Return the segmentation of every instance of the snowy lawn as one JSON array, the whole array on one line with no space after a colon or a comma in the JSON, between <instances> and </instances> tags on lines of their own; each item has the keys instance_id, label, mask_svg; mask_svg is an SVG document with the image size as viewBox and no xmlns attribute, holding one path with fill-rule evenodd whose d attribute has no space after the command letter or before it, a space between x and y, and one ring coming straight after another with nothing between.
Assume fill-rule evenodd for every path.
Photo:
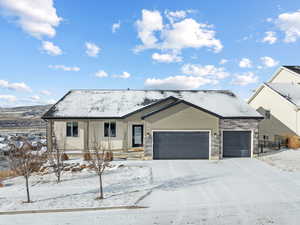
<instances>
[{"instance_id":1,"label":"snowy lawn","mask_svg":"<svg viewBox=\"0 0 300 225\"><path fill-rule=\"evenodd\" d=\"M144 209L114 210L57 213L6 215L0 216L0 225L22 225L26 224L35 225L71 225L97 225L101 224L116 225L130 224L135 225L153 225L157 224L182 225L234 225L238 224L245 225L299 225L300 217L300 172L285 172L257 159L243 158L234 158L217 161L201 160L158 160L127 162L131 166L148 166L152 168L153 180L152 193L144 198L138 205L149 207Z\"/></svg>"},{"instance_id":2,"label":"snowy lawn","mask_svg":"<svg viewBox=\"0 0 300 225\"><path fill-rule=\"evenodd\" d=\"M294 171L300 171L300 148L299 150L295 150L289 149L287 150L279 151L275 153L263 156L257 158L265 162L282 170L285 171L293 172Z\"/></svg>"},{"instance_id":3,"label":"snowy lawn","mask_svg":"<svg viewBox=\"0 0 300 225\"><path fill-rule=\"evenodd\" d=\"M4 180L5 187L0 189L0 211L17 210L46 209L71 208L92 207L125 206L134 205L142 196L146 194L151 184L151 168L140 165L130 165L126 162L112 162L113 167L106 170L103 176L104 194L105 200L95 200L99 192L99 180L93 170L85 169L80 172L73 172L67 171L62 174L62 183L56 184L56 177L53 173L44 175L34 175L30 177L30 192L33 203L22 203L26 198L25 179L20 177Z\"/></svg>"}]
</instances>

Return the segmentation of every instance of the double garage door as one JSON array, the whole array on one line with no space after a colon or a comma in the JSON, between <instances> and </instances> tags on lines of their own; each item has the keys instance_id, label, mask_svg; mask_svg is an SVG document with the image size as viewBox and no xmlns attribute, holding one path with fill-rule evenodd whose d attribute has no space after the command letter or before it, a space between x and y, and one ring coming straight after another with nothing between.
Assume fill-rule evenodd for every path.
<instances>
[{"instance_id":1,"label":"double garage door","mask_svg":"<svg viewBox=\"0 0 300 225\"><path fill-rule=\"evenodd\" d=\"M156 159L209 159L209 139L210 133L207 131L161 131L153 133L153 158Z\"/></svg>"},{"instance_id":2,"label":"double garage door","mask_svg":"<svg viewBox=\"0 0 300 225\"><path fill-rule=\"evenodd\" d=\"M154 131L153 134L153 158L156 159L209 159L210 149L210 131ZM223 131L223 157L249 157L251 154L251 131Z\"/></svg>"}]
</instances>

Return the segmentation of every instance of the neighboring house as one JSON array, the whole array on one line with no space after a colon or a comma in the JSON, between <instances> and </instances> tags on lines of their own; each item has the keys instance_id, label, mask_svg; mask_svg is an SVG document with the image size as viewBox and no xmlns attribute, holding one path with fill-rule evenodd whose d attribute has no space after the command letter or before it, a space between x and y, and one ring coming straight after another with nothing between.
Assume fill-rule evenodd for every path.
<instances>
[{"instance_id":1,"label":"neighboring house","mask_svg":"<svg viewBox=\"0 0 300 225\"><path fill-rule=\"evenodd\" d=\"M283 66L277 70L277 71L270 81L262 85L253 95L248 102L251 106L264 115L265 119L259 124L259 130L260 138L263 139L275 140L292 135L296 135L300 136L300 66Z\"/></svg>"},{"instance_id":2,"label":"neighboring house","mask_svg":"<svg viewBox=\"0 0 300 225\"><path fill-rule=\"evenodd\" d=\"M144 158L163 159L219 159L224 156L233 157L250 157L258 151L258 123L263 117L247 104L236 97L232 92L211 90L109 90L71 90L42 117L48 121L48 147L52 148L52 137L55 136L59 147L65 151L80 152L93 148L95 143L110 144L114 151L127 153L137 149L142 150Z\"/></svg>"}]
</instances>

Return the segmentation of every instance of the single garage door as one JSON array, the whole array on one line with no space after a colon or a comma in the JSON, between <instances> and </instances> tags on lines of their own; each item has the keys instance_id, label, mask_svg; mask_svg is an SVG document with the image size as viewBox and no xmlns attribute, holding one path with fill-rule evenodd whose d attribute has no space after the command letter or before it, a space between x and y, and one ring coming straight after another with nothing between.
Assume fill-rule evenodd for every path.
<instances>
[{"instance_id":1,"label":"single garage door","mask_svg":"<svg viewBox=\"0 0 300 225\"><path fill-rule=\"evenodd\" d=\"M205 131L201 132L197 132L175 131L177 132L171 131L161 131L153 133L153 150L154 154L153 158L156 159L209 159L209 132Z\"/></svg>"},{"instance_id":2,"label":"single garage door","mask_svg":"<svg viewBox=\"0 0 300 225\"><path fill-rule=\"evenodd\" d=\"M251 131L223 131L223 157L250 157L251 153Z\"/></svg>"}]
</instances>

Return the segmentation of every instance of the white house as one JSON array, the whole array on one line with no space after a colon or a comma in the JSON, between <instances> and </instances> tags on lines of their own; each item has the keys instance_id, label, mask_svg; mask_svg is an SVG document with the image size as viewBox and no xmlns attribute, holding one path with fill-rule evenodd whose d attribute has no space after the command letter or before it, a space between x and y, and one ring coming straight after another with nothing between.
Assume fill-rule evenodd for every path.
<instances>
[{"instance_id":1,"label":"white house","mask_svg":"<svg viewBox=\"0 0 300 225\"><path fill-rule=\"evenodd\" d=\"M259 124L259 133L261 138L272 140L276 140L276 138L285 137L292 135L296 135L300 136L300 70L300 66L283 66L278 69L272 78L266 83L265 83L259 88L255 92L248 102L254 108L265 116L265 119Z\"/></svg>"}]
</instances>

